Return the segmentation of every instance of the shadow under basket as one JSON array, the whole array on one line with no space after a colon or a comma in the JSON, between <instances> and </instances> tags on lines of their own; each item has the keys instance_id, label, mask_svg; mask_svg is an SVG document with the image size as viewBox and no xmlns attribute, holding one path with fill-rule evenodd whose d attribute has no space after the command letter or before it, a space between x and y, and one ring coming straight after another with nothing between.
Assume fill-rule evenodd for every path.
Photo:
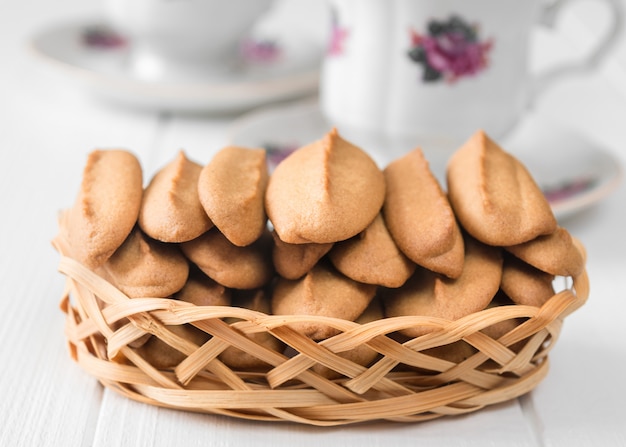
<instances>
[{"instance_id":1,"label":"shadow under basket","mask_svg":"<svg viewBox=\"0 0 626 447\"><path fill-rule=\"evenodd\" d=\"M129 298L108 282L71 258L62 255L59 269L67 278L61 306L67 316L65 332L72 356L84 370L106 386L134 400L163 407L264 421L285 421L324 426L347 424L380 419L405 422L423 421L447 415L459 415L515 398L532 390L548 373L548 353L555 344L566 316L584 304L590 292L586 271L577 277L564 279L564 287L542 306L506 305L487 309L454 321L422 316L393 317L362 324L328 317L269 315L241 308L216 306L198 306L173 299L153 298ZM182 361L172 368L159 369L146 360L131 344L147 334L157 337L181 353ZM219 355L231 346L259 359L267 367L248 371L227 367ZM305 320L315 321L335 327L337 335L322 341L315 341L293 330L289 324ZM378 353L374 361L365 367L340 355L363 345ZM432 355L436 350L455 343L464 343L471 351L461 359L453 359ZM189 324L206 333L207 341L199 345L171 328ZM516 322L511 329L496 339L486 335L483 329L508 320ZM432 332L412 339L398 338L399 331L414 326L431 326ZM280 349L274 350L256 341L260 332L280 340Z\"/></svg>"}]
</instances>

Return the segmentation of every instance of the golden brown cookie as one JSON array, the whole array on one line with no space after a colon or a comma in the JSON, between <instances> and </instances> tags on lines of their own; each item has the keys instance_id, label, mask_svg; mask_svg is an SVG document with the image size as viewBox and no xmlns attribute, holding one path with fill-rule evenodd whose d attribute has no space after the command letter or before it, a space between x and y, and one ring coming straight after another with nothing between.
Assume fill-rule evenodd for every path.
<instances>
[{"instance_id":1,"label":"golden brown cookie","mask_svg":"<svg viewBox=\"0 0 626 447\"><path fill-rule=\"evenodd\" d=\"M389 231L401 251L414 262L428 269L452 278L459 277L463 268L464 251L462 235L446 195L430 170L429 165L420 148L416 149L389 164L384 171L387 188L383 214Z\"/></svg>"},{"instance_id":2,"label":"golden brown cookie","mask_svg":"<svg viewBox=\"0 0 626 447\"><path fill-rule=\"evenodd\" d=\"M350 350L341 352L336 355L360 365L366 366L370 364L378 357L379 353L365 344ZM356 323L363 324L382 319L384 315L382 305L379 298L375 297L366 309L355 321ZM340 374L321 364L317 364L311 369L315 372L329 379L335 379L341 376Z\"/></svg>"},{"instance_id":3,"label":"golden brown cookie","mask_svg":"<svg viewBox=\"0 0 626 447\"><path fill-rule=\"evenodd\" d=\"M109 259L101 269L106 272L106 276L114 285L131 298L142 297L168 297L182 289L187 280L189 272L189 264L177 245L164 243L148 238L136 227L122 245Z\"/></svg>"},{"instance_id":4,"label":"golden brown cookie","mask_svg":"<svg viewBox=\"0 0 626 447\"><path fill-rule=\"evenodd\" d=\"M584 257L576 247L570 234L565 228L558 227L555 232L548 235L538 237L525 243L513 246L504 247L505 249L520 259L542 271L546 272L552 275L567 276L577 276L584 270Z\"/></svg>"},{"instance_id":5,"label":"golden brown cookie","mask_svg":"<svg viewBox=\"0 0 626 447\"><path fill-rule=\"evenodd\" d=\"M541 271L519 259L513 256L507 255L504 261L501 288L512 301L518 304L534 306L539 307L555 294L553 286L554 275Z\"/></svg>"},{"instance_id":6,"label":"golden brown cookie","mask_svg":"<svg viewBox=\"0 0 626 447\"><path fill-rule=\"evenodd\" d=\"M333 317L353 321L361 315L375 295L377 286L359 283L337 272L329 263L320 262L300 280L290 280L279 278L275 285L272 298L272 310L274 315L309 315ZM336 334L337 330L326 325L309 322L300 322L289 325L294 329L316 340L324 339Z\"/></svg>"},{"instance_id":7,"label":"golden brown cookie","mask_svg":"<svg viewBox=\"0 0 626 447\"><path fill-rule=\"evenodd\" d=\"M459 340L452 343L431 348L422 351L422 353L434 357L452 362L457 364L462 362L476 353L477 349L463 340Z\"/></svg>"},{"instance_id":8,"label":"golden brown cookie","mask_svg":"<svg viewBox=\"0 0 626 447\"><path fill-rule=\"evenodd\" d=\"M232 244L216 227L192 241L180 244L183 253L208 276L225 287L243 289L252 289L264 286L272 279L274 271L271 259L271 236L267 230L257 241L250 245L242 247Z\"/></svg>"},{"instance_id":9,"label":"golden brown cookie","mask_svg":"<svg viewBox=\"0 0 626 447\"><path fill-rule=\"evenodd\" d=\"M306 243L332 243L350 238L365 229L374 219L381 209L385 194L385 183L383 174L371 157L358 147L341 138L335 128L322 139L296 150L278 165L269 180L266 197L266 208L269 218L281 240L291 244Z\"/></svg>"},{"instance_id":10,"label":"golden brown cookie","mask_svg":"<svg viewBox=\"0 0 626 447\"><path fill-rule=\"evenodd\" d=\"M337 243L329 253L329 258L338 271L358 282L381 285L387 287L400 287L415 271L416 265L399 250L386 227L383 217L380 213L372 223L358 235L346 241Z\"/></svg>"},{"instance_id":11,"label":"golden brown cookie","mask_svg":"<svg viewBox=\"0 0 626 447\"><path fill-rule=\"evenodd\" d=\"M257 240L265 230L267 218L264 206L264 198L268 180L268 170L266 162L266 153L264 149L251 149L232 146L228 146L219 151L207 165L203 168L199 178L198 191L201 203L209 217L230 242L238 246L246 246Z\"/></svg>"},{"instance_id":12,"label":"golden brown cookie","mask_svg":"<svg viewBox=\"0 0 626 447\"><path fill-rule=\"evenodd\" d=\"M490 245L503 246L516 245L555 231L557 224L549 204L541 191L525 167L514 157L503 150L483 132L479 130L450 158L447 169L447 179L449 200L460 224L475 238Z\"/></svg>"},{"instance_id":13,"label":"golden brown cookie","mask_svg":"<svg viewBox=\"0 0 626 447\"><path fill-rule=\"evenodd\" d=\"M188 241L194 239L210 229L213 225L200 203L197 186L202 166L188 159L182 149L175 159L155 174L144 192L139 218L139 225L148 236L161 241L174 243Z\"/></svg>"},{"instance_id":14,"label":"golden brown cookie","mask_svg":"<svg viewBox=\"0 0 626 447\"><path fill-rule=\"evenodd\" d=\"M275 268L278 274L284 278L289 279L299 279L312 269L315 264L332 248L333 243L319 244L314 243L298 244L289 244L281 240L275 231L272 232L274 243L272 251L272 257Z\"/></svg>"},{"instance_id":15,"label":"golden brown cookie","mask_svg":"<svg viewBox=\"0 0 626 447\"><path fill-rule=\"evenodd\" d=\"M143 191L142 169L138 160L133 154L124 150L96 150L89 154L84 171L79 193L73 207L68 210L64 218L64 236L67 240L71 251L70 255L88 267L93 269L103 265L128 236L136 223L141 203Z\"/></svg>"},{"instance_id":16,"label":"golden brown cookie","mask_svg":"<svg viewBox=\"0 0 626 447\"><path fill-rule=\"evenodd\" d=\"M244 308L267 314L271 313L270 305L271 303L271 297L262 289L257 289L253 290L240 290L234 291L232 306ZM246 370L253 370L267 367L269 365L256 356L232 346L225 350L219 355L219 359L231 368ZM259 332L246 335L247 337L259 344L275 352L282 352L283 343L268 332ZM227 318L226 322L232 324L235 320Z\"/></svg>"},{"instance_id":17,"label":"golden brown cookie","mask_svg":"<svg viewBox=\"0 0 626 447\"><path fill-rule=\"evenodd\" d=\"M197 306L230 306L231 300L231 290L219 284L207 276L202 272L194 268L191 272L183 288L175 294L174 298L183 301L191 303Z\"/></svg>"},{"instance_id":18,"label":"golden brown cookie","mask_svg":"<svg viewBox=\"0 0 626 447\"><path fill-rule=\"evenodd\" d=\"M502 254L499 248L487 246L469 237L465 237L465 253L464 268L460 277L456 279L451 279L422 268L418 269L414 275L399 289L388 289L383 299L386 315L392 317L408 315L437 317L451 320L455 320L472 313L485 309L497 292L501 281L502 269ZM415 337L429 332L433 329L425 326L408 329L402 332L409 337Z\"/></svg>"}]
</instances>

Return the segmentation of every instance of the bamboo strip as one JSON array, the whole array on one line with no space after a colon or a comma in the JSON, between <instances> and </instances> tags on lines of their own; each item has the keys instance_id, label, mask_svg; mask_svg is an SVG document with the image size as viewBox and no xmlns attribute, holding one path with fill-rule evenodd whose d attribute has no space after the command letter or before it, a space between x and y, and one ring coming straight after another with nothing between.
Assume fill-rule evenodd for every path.
<instances>
[{"instance_id":1,"label":"bamboo strip","mask_svg":"<svg viewBox=\"0 0 626 447\"><path fill-rule=\"evenodd\" d=\"M431 410L437 407L446 405L453 402L466 400L481 393L481 389L464 383L456 383L425 391L418 394L395 397L376 401L331 405L322 405L310 408L302 408L295 413L301 416L322 420L334 419L347 421L377 419L395 416L409 415Z\"/></svg>"},{"instance_id":2,"label":"bamboo strip","mask_svg":"<svg viewBox=\"0 0 626 447\"><path fill-rule=\"evenodd\" d=\"M314 364L318 362L329 367L338 366L335 370L345 376L352 377L363 372L366 368L336 356L332 356L324 347L305 337L288 327L277 328L271 332L283 341L300 352L303 358L309 358ZM377 382L375 388L381 391L395 395L403 395L409 392L401 386L387 379L383 378ZM286 379L279 377L274 377L276 382L283 383ZM272 383L272 378L268 372L268 381L275 389L276 385ZM330 354L335 362L326 360ZM290 376L288 369L285 374ZM300 368L298 368L297 373L301 373ZM289 363L289 361L283 364Z\"/></svg>"},{"instance_id":3,"label":"bamboo strip","mask_svg":"<svg viewBox=\"0 0 626 447\"><path fill-rule=\"evenodd\" d=\"M304 371L298 377L298 379L314 388L321 390L335 400L341 402L347 402L361 401L362 399L348 390L310 371ZM246 337L232 330L224 323L218 320L211 320L212 328L211 333L215 336L227 340L232 339L235 343L232 345L246 352L253 353L257 349L258 345ZM271 357L263 357L263 359L267 359L269 364L278 364L286 360L286 357L282 354L277 353L269 354L273 352L263 347Z\"/></svg>"},{"instance_id":4,"label":"bamboo strip","mask_svg":"<svg viewBox=\"0 0 626 447\"><path fill-rule=\"evenodd\" d=\"M185 390L174 390L164 389L148 385L140 384L134 387L146 396L173 406L188 408L200 408L204 409L211 408L240 409L263 409L305 407L323 405L333 405L337 403L315 390L229 390L223 391L203 390L190 393Z\"/></svg>"},{"instance_id":5,"label":"bamboo strip","mask_svg":"<svg viewBox=\"0 0 626 447\"><path fill-rule=\"evenodd\" d=\"M214 337L208 341L198 349L191 354L178 365L175 370L176 375L179 381L185 385L187 385L195 376L221 353L230 346L228 343L218 338Z\"/></svg>"}]
</instances>

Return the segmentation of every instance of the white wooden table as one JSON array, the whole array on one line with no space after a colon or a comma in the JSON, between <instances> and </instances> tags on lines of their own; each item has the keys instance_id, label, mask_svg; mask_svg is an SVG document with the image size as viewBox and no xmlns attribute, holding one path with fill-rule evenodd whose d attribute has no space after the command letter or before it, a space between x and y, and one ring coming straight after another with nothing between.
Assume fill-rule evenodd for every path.
<instances>
[{"instance_id":1,"label":"white wooden table","mask_svg":"<svg viewBox=\"0 0 626 447\"><path fill-rule=\"evenodd\" d=\"M212 153L228 142L228 128L235 116L176 116L160 113L142 113L101 104L30 56L24 47L29 36L51 22L96 14L100 5L95 1L61 0L52 2L26 0L3 6L0 16L0 258L0 341L3 363L0 369L0 446L102 446L125 445L131 446L320 445L366 446L415 445L615 446L626 445L626 299L622 280L626 272L626 187L624 183L609 197L563 223L587 247L592 291L588 304L567 319L560 340L551 355L551 369L546 380L525 397L465 416L411 425L383 423L328 429L277 423L259 423L161 409L130 401L104 389L70 360L63 337L64 316L57 307L64 281L56 269L59 257L49 244L56 232L56 212L73 203L87 153L97 147L123 146L137 152L149 176L183 147L193 159L208 161ZM567 80L550 91L537 106L544 112L592 137L626 163L626 44L622 44L597 73ZM603 23L603 17L582 8L568 15L563 38L555 48L564 48L576 54ZM537 63L560 56L546 49Z\"/></svg>"}]
</instances>

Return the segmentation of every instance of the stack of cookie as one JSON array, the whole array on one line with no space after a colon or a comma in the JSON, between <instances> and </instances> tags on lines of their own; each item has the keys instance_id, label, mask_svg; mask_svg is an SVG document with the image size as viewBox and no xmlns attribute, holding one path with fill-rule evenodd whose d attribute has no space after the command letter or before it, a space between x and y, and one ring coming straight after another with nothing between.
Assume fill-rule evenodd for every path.
<instances>
[{"instance_id":1,"label":"stack of cookie","mask_svg":"<svg viewBox=\"0 0 626 447\"><path fill-rule=\"evenodd\" d=\"M182 151L144 187L140 163L131 153L121 150L95 150L89 157L75 206L61 213L61 239L67 254L99 274L130 297L158 297L182 300L198 305L240 306L270 314L325 316L360 322L405 315L422 315L454 320L494 305L513 303L540 306L554 294L554 276L576 276L584 269L584 260L566 229L559 227L543 194L522 164L479 131L449 160L446 190L437 182L421 150L413 150L381 170L366 153L333 130L322 138L292 153L269 176L264 150L226 146L205 166L189 160ZM178 364L184 356L156 337L145 336L132 343L155 367L167 368ZM291 327L315 341L336 335L336 328L303 320ZM249 369L259 366L258 360L231 347L219 357L230 366ZM198 345L209 339L205 333L189 325L171 328ZM367 347L343 354L364 365L377 355ZM433 330L427 327L410 327L398 336L415 337ZM272 344L272 349L280 350L276 338L260 333L256 342Z\"/></svg>"}]
</instances>

